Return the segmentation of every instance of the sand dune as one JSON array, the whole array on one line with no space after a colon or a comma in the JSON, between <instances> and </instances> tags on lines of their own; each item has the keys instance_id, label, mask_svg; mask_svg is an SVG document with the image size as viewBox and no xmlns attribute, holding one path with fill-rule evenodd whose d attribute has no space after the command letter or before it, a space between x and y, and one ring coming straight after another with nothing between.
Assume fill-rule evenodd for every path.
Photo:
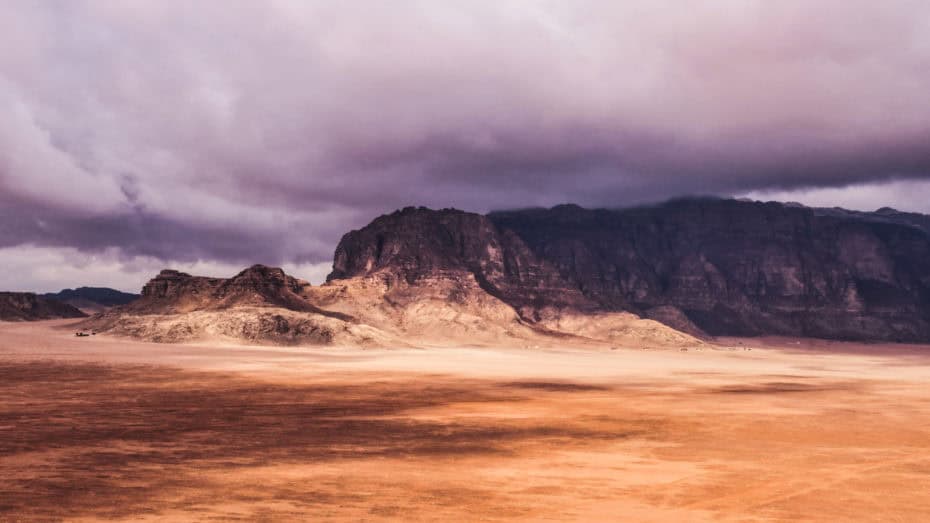
<instances>
[{"instance_id":1,"label":"sand dune","mask_svg":"<svg viewBox=\"0 0 930 523\"><path fill-rule=\"evenodd\" d=\"M930 348L810 342L785 339L730 340L702 351L610 349L383 349L270 347L212 344L154 344L107 336L74 338L66 321L0 325L0 520L194 520L439 521L926 521L930 506Z\"/></svg>"}]
</instances>

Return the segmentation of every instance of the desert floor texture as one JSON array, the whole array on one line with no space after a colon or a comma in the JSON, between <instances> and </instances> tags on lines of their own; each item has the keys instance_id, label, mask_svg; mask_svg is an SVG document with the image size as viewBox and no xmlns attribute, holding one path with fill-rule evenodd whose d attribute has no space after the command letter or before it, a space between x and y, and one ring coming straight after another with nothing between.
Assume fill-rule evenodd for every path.
<instances>
[{"instance_id":1,"label":"desert floor texture","mask_svg":"<svg viewBox=\"0 0 930 523\"><path fill-rule=\"evenodd\" d=\"M67 520L422 521L929 521L930 510L930 347L851 344L776 339L726 340L706 350L554 350L485 348L370 350L150 344L109 337L75 338L66 321L0 324L0 521Z\"/></svg>"}]
</instances>

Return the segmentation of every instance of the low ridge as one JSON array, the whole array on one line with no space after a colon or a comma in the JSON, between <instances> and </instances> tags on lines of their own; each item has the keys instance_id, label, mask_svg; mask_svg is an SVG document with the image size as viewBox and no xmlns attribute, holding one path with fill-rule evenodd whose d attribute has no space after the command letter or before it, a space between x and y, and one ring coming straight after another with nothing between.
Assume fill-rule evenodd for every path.
<instances>
[{"instance_id":1,"label":"low ridge","mask_svg":"<svg viewBox=\"0 0 930 523\"><path fill-rule=\"evenodd\" d=\"M41 295L45 298L53 299L73 306L87 313L96 313L115 306L128 304L139 298L138 294L125 293L111 288L95 287L80 287L75 289L65 289L57 293L48 293Z\"/></svg>"},{"instance_id":2,"label":"low ridge","mask_svg":"<svg viewBox=\"0 0 930 523\"><path fill-rule=\"evenodd\" d=\"M96 315L83 323L86 328L161 342L195 341L213 339L255 343L370 346L415 346L482 345L539 346L563 343L568 335L578 343L604 345L621 339L644 347L701 343L656 322L627 314L585 317L584 328L575 333L560 330L564 322L579 321L578 311L549 311L542 315L535 309L536 321L527 323L514 308L485 290L487 285L478 280L494 275L487 262L481 270L461 266L462 258L453 256L434 260L429 270L420 270L415 262L406 266L398 259L353 278L334 279L319 288L287 275L280 269L254 265L229 279L194 276L172 270L163 271L144 286L141 299ZM521 295L521 299L536 299L536 293L552 292L552 288L542 287ZM455 243L462 246L475 230L471 229Z\"/></svg>"},{"instance_id":3,"label":"low ridge","mask_svg":"<svg viewBox=\"0 0 930 523\"><path fill-rule=\"evenodd\" d=\"M28 321L69 318L82 318L88 315L73 306L56 300L37 295L33 293L15 292L0 292L0 321Z\"/></svg>"}]
</instances>

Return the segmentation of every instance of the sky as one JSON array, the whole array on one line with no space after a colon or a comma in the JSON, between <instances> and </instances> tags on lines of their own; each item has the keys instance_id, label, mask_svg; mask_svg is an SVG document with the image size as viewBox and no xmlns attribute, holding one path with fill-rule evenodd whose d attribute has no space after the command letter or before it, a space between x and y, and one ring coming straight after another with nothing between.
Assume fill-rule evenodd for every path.
<instances>
[{"instance_id":1,"label":"sky","mask_svg":"<svg viewBox=\"0 0 930 523\"><path fill-rule=\"evenodd\" d=\"M0 178L0 269L0 289L46 291L83 285L103 285L134 291L164 266L225 277L254 262L281 266L317 284L326 276L340 235L407 204L478 211L573 202L586 206L621 207L691 194L733 196L870 210L884 206L930 213L930 4L924 0L705 0L527 1L471 0L467 2L262 0L181 1L7 0L0 3Z\"/></svg>"}]
</instances>

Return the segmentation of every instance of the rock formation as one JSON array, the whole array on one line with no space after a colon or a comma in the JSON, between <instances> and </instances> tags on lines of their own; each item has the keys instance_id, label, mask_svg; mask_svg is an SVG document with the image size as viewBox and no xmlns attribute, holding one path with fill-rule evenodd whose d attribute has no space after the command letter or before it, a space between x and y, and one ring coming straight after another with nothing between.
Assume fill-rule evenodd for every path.
<instances>
[{"instance_id":1,"label":"rock formation","mask_svg":"<svg viewBox=\"0 0 930 523\"><path fill-rule=\"evenodd\" d=\"M674 306L702 330L714 335L752 335L771 334L861 340L930 341L930 236L912 213L896 219L893 212L859 213L778 204L714 199L687 199L656 206L622 210L587 210L573 205L550 209L495 213L489 217L498 226L515 232L539 257L555 264L560 274L605 309L647 311L659 306Z\"/></svg>"},{"instance_id":2,"label":"rock formation","mask_svg":"<svg viewBox=\"0 0 930 523\"><path fill-rule=\"evenodd\" d=\"M402 284L415 287L425 287L437 279L453 280L464 293L473 283L477 288L511 306L525 319L537 322L549 307L566 308L579 312L593 311L597 304L588 298L574 285L562 278L554 266L538 256L512 231L498 228L487 216L450 209L434 210L410 207L378 218L365 228L347 233L337 246L332 273L328 276L327 281L356 277L369 277L376 275L393 285Z\"/></svg>"},{"instance_id":3,"label":"rock formation","mask_svg":"<svg viewBox=\"0 0 930 523\"><path fill-rule=\"evenodd\" d=\"M164 270L144 286L140 298L120 310L138 313L148 313L165 314L190 312L197 310L225 310L237 307L275 307L297 311L314 312L327 315L326 311L322 311L308 302L302 294L311 286L308 282L286 275L282 269L255 265L228 279L195 276L174 270Z\"/></svg>"},{"instance_id":4,"label":"rock formation","mask_svg":"<svg viewBox=\"0 0 930 523\"><path fill-rule=\"evenodd\" d=\"M930 341L930 220L922 215L885 209L872 213L721 199L685 199L654 206L617 210L588 210L574 205L492 213L486 216L450 209L407 208L378 218L366 227L345 234L336 249L333 270L324 285L315 287L278 269L255 265L231 278L206 278L165 270L147 284L138 300L95 317L87 323L101 329L162 341L179 341L215 336L259 342L384 345L501 344L531 346L564 342L625 344L631 346L693 344L707 336L765 334L863 340Z\"/></svg>"},{"instance_id":5,"label":"rock formation","mask_svg":"<svg viewBox=\"0 0 930 523\"><path fill-rule=\"evenodd\" d=\"M930 222L922 215L885 209L872 213L721 199L683 199L655 206L618 210L590 210L571 205L479 215L458 211L409 208L377 219L367 227L345 234L337 249L331 280L375 275L417 286L438 274L470 275L484 291L514 308L525 322L542 325L564 313L631 312L659 320L693 335L757 335L768 334L863 340L930 341Z\"/></svg>"},{"instance_id":6,"label":"rock formation","mask_svg":"<svg viewBox=\"0 0 930 523\"><path fill-rule=\"evenodd\" d=\"M486 277L500 278L490 270L473 272L459 263L468 258L436 257L428 269L418 268L415 259L404 265L402 257L352 278L336 279L318 288L284 274L283 270L256 265L229 279L194 276L169 269L162 272L145 285L141 297L135 302L100 313L83 323L86 328L161 342L219 340L277 344L367 346L470 346L479 345L540 346L560 344L571 338L574 343L599 345L626 343L641 347L701 344L698 340L653 321L626 314L600 314L596 317L578 316L580 309L547 312L543 319L534 308L535 322L526 322L514 308L487 291ZM545 286L559 280L533 279L538 285L517 290L522 302L534 301L537 293L554 293L554 288ZM589 305L577 291L567 291L565 295ZM563 323L575 332L560 330ZM494 264L492 255L485 268Z\"/></svg>"},{"instance_id":7,"label":"rock formation","mask_svg":"<svg viewBox=\"0 0 930 523\"><path fill-rule=\"evenodd\" d=\"M27 321L68 318L80 318L88 316L73 306L51 299L40 296L33 293L11 292L0 292L0 321Z\"/></svg>"},{"instance_id":8,"label":"rock formation","mask_svg":"<svg viewBox=\"0 0 930 523\"><path fill-rule=\"evenodd\" d=\"M187 341L208 338L219 338L281 344L328 344L333 343L360 344L377 337L370 329L356 325L350 316L317 308L302 294L311 286L306 282L286 275L282 269L255 265L230 278L215 278L195 276L174 270L164 270L146 284L139 299L96 315L84 323L89 328L163 342Z\"/></svg>"}]
</instances>

